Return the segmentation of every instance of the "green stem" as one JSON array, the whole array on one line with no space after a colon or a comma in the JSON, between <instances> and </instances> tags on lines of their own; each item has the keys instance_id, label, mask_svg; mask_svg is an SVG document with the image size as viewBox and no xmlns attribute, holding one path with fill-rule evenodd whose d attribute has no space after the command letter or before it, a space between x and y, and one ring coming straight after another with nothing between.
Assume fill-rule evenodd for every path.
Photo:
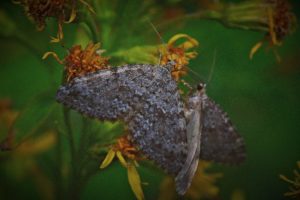
<instances>
[{"instance_id":1,"label":"green stem","mask_svg":"<svg viewBox=\"0 0 300 200\"><path fill-rule=\"evenodd\" d=\"M83 117L82 118L82 129L79 143L78 158L80 158L80 160L78 160L79 167L78 168L79 171L83 169L85 164L84 162L86 158L86 155L85 155L87 148L88 144L87 140L88 136L88 132L89 122L87 118Z\"/></svg>"},{"instance_id":2,"label":"green stem","mask_svg":"<svg viewBox=\"0 0 300 200\"><path fill-rule=\"evenodd\" d=\"M55 183L56 189L56 198L59 199L63 199L63 194L62 190L63 186L62 181L63 183L62 168L62 141L61 132L59 131L57 131L57 136L56 153L57 167L56 172L57 176L56 177L56 185Z\"/></svg>"},{"instance_id":3,"label":"green stem","mask_svg":"<svg viewBox=\"0 0 300 200\"><path fill-rule=\"evenodd\" d=\"M79 199L80 195L79 196L80 192L78 186L79 179L78 175L77 166L76 152L74 138L73 132L71 127L70 118L70 111L69 109L64 107L63 110L64 118L64 122L66 126L69 144L70 148L71 160L71 177L69 181L68 195L69 199L70 199L74 200Z\"/></svg>"},{"instance_id":4,"label":"green stem","mask_svg":"<svg viewBox=\"0 0 300 200\"><path fill-rule=\"evenodd\" d=\"M71 127L70 118L70 110L67 108L65 107L63 108L64 122L66 126L68 138L70 148L71 156L71 164L74 165L75 159L75 146L73 132Z\"/></svg>"},{"instance_id":5,"label":"green stem","mask_svg":"<svg viewBox=\"0 0 300 200\"><path fill-rule=\"evenodd\" d=\"M176 17L158 24L157 27L159 28L163 28L170 25L170 24L175 23L182 20L195 19L202 18L200 19L205 19L220 20L223 18L223 14L221 12L210 10L202 10L204 11L200 11L193 13L178 17Z\"/></svg>"},{"instance_id":6,"label":"green stem","mask_svg":"<svg viewBox=\"0 0 300 200\"><path fill-rule=\"evenodd\" d=\"M89 16L87 21L85 21L86 26L88 27L91 33L92 40L95 42L99 42L98 34L98 30L99 31L95 22L95 20L93 16Z\"/></svg>"}]
</instances>

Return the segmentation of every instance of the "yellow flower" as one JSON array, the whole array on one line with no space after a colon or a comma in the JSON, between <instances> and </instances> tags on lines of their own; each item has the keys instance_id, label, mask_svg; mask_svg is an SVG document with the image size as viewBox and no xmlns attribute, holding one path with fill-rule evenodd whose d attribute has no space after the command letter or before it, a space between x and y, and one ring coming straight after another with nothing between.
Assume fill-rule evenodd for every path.
<instances>
[{"instance_id":1,"label":"yellow flower","mask_svg":"<svg viewBox=\"0 0 300 200\"><path fill-rule=\"evenodd\" d=\"M172 75L175 80L179 80L183 75L187 74L188 70L187 66L189 63L190 59L195 58L198 54L194 51L188 51L191 49L198 46L199 44L197 40L193 38L186 34L176 34L171 38L166 45L158 45L136 46L129 49L117 51L112 54L113 57L117 57L121 60L131 63L137 63L160 64L165 65L170 61L174 61L175 66L172 70ZM186 40L181 43L177 44L179 40Z\"/></svg>"},{"instance_id":2,"label":"yellow flower","mask_svg":"<svg viewBox=\"0 0 300 200\"><path fill-rule=\"evenodd\" d=\"M216 181L223 175L219 173L207 173L206 170L210 167L211 163L204 161L200 161L198 165L198 167L190 187L187 191L185 195L186 198L191 200L202 199L216 198L219 192L219 188L215 185ZM163 181L161 185L160 190L159 200L168 199L176 199L175 185L174 180L173 178L168 176Z\"/></svg>"},{"instance_id":3,"label":"yellow flower","mask_svg":"<svg viewBox=\"0 0 300 200\"><path fill-rule=\"evenodd\" d=\"M295 30L296 24L296 19L295 15L291 11L291 7L288 2L287 0L265 0L264 3L266 3L267 7L266 8L266 16L267 20L268 30L264 39L253 46L251 50L249 55L250 59L252 59L254 54L258 51L265 41L267 41L271 47L274 46L280 46L285 36L291 33ZM274 52L278 61L280 61L280 57L275 50Z\"/></svg>"},{"instance_id":4,"label":"yellow flower","mask_svg":"<svg viewBox=\"0 0 300 200\"><path fill-rule=\"evenodd\" d=\"M60 60L57 55L53 52L48 52L44 54L43 59L47 58L50 55L54 56L54 57L60 64L64 64L65 66L65 71L66 73L65 78L67 82L71 81L73 78L83 76L88 73L94 72L98 70L105 69L109 68L108 61L109 58L101 56L101 52L105 51L100 49L100 43L93 44L91 41L86 47L84 50L80 45L76 45L72 47L69 51L69 54L63 59L65 60Z\"/></svg>"},{"instance_id":5,"label":"yellow flower","mask_svg":"<svg viewBox=\"0 0 300 200\"><path fill-rule=\"evenodd\" d=\"M67 75L67 81L69 81L74 78L80 76L82 76L88 73L98 71L96 70L104 69L108 68L108 58L104 57L102 57L99 53L104 52L98 49L100 49L100 43L92 44L94 43L89 43L85 49L83 51L81 46L77 45L71 48L68 55L65 58L65 67Z\"/></svg>"},{"instance_id":6,"label":"yellow flower","mask_svg":"<svg viewBox=\"0 0 300 200\"><path fill-rule=\"evenodd\" d=\"M296 170L294 170L294 180L290 179L283 175L279 175L280 178L285 181L291 185L289 189L290 189L290 191L285 193L284 195L291 198L296 199L300 199L300 172ZM298 161L297 164L298 169L300 169L300 161Z\"/></svg>"},{"instance_id":7,"label":"yellow flower","mask_svg":"<svg viewBox=\"0 0 300 200\"><path fill-rule=\"evenodd\" d=\"M168 63L170 61L174 61L175 65L172 71L172 75L175 80L179 80L181 76L186 75L188 71L187 65L189 64L189 60L196 57L197 53L194 51L188 52L188 50L195 47L199 45L198 41L195 39L186 34L176 34L169 40L166 47L162 46L161 45L160 50L162 53L162 57L160 63L160 64L164 65ZM175 43L181 39L185 39L187 40L180 44L176 46L175 47Z\"/></svg>"},{"instance_id":8,"label":"yellow flower","mask_svg":"<svg viewBox=\"0 0 300 200\"><path fill-rule=\"evenodd\" d=\"M130 185L137 199L140 200L144 199L144 195L142 190L140 177L136 168L139 164L135 160L141 159L140 155L137 149L132 144L128 135L125 135L118 139L118 140L116 144L112 146L112 147L108 152L105 158L101 164L99 169L103 169L107 167L113 160L116 155L119 161L120 161L121 165L127 169L128 179Z\"/></svg>"}]
</instances>

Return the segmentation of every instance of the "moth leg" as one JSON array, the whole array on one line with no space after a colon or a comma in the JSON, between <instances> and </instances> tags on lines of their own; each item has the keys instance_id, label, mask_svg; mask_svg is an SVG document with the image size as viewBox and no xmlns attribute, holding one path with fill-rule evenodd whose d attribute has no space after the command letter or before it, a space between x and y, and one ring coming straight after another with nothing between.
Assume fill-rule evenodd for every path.
<instances>
[{"instance_id":1,"label":"moth leg","mask_svg":"<svg viewBox=\"0 0 300 200\"><path fill-rule=\"evenodd\" d=\"M182 79L179 81L182 82L184 86L186 86L189 90L190 93L193 89L193 88L189 83Z\"/></svg>"}]
</instances>

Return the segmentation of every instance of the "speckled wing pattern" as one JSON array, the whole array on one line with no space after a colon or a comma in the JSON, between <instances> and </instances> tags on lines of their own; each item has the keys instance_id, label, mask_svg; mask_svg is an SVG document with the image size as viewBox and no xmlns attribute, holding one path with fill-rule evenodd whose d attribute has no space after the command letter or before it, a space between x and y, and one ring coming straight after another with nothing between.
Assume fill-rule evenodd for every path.
<instances>
[{"instance_id":1,"label":"speckled wing pattern","mask_svg":"<svg viewBox=\"0 0 300 200\"><path fill-rule=\"evenodd\" d=\"M87 116L101 120L121 120L125 122L132 136L133 141L143 153L170 174L176 175L181 169L186 159L186 146L187 142L186 135L186 124L184 116L184 107L180 97L176 82L172 79L171 74L167 67L163 67L156 65L126 65L98 71L85 76L76 78L69 83L60 87L57 93L56 99L68 107L72 108Z\"/></svg>"},{"instance_id":2,"label":"speckled wing pattern","mask_svg":"<svg viewBox=\"0 0 300 200\"><path fill-rule=\"evenodd\" d=\"M202 122L201 150L200 155L200 159L207 160L227 164L236 164L240 163L244 160L246 155L245 150L245 145L243 139L232 124L229 118L225 112L221 110L221 109L215 102L208 98L206 94L203 94L201 98L203 103L202 114L203 115Z\"/></svg>"}]
</instances>

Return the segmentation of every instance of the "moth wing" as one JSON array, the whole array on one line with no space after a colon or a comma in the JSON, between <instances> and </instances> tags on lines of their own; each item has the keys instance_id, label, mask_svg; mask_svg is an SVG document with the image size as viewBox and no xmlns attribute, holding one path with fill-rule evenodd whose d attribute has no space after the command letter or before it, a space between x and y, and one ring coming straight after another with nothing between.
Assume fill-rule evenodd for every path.
<instances>
[{"instance_id":1,"label":"moth wing","mask_svg":"<svg viewBox=\"0 0 300 200\"><path fill-rule=\"evenodd\" d=\"M126 66L115 67L114 69L100 70L82 77L77 77L70 82L60 87L56 96L57 101L64 105L92 118L96 118L100 120L116 120L125 118L132 109L132 99L135 94L135 92L142 96L147 92L141 89L135 79L138 77L143 75L143 70L138 70L144 66L134 65L124 65Z\"/></svg>"},{"instance_id":2,"label":"moth wing","mask_svg":"<svg viewBox=\"0 0 300 200\"><path fill-rule=\"evenodd\" d=\"M190 186L191 183L198 166L199 156L200 152L201 132L201 107L200 110L194 110L189 117L188 123L187 126L187 150L188 148L187 158L185 164L184 164L182 169L176 177L175 179L176 185L176 190L178 194L183 195Z\"/></svg>"},{"instance_id":3,"label":"moth wing","mask_svg":"<svg viewBox=\"0 0 300 200\"><path fill-rule=\"evenodd\" d=\"M220 109L220 107L208 98L203 99L203 124L201 140L201 149L200 158L206 160L213 161L221 163L236 164L241 163L245 158L245 146L243 138L239 134L234 127L226 113Z\"/></svg>"},{"instance_id":4,"label":"moth wing","mask_svg":"<svg viewBox=\"0 0 300 200\"><path fill-rule=\"evenodd\" d=\"M127 126L134 142L137 146L147 157L155 162L163 169L169 173L175 175L179 172L183 165L186 157L186 124L181 100L176 81L172 79L170 71L165 67L149 65L133 65L129 66L120 66L113 70L101 70L73 80L73 81L59 88L56 98L61 103L90 117L102 120L123 120Z\"/></svg>"},{"instance_id":5,"label":"moth wing","mask_svg":"<svg viewBox=\"0 0 300 200\"><path fill-rule=\"evenodd\" d=\"M158 68L149 78L152 82L141 86L148 91L147 95L142 96L142 102L136 102L135 104L136 110L131 114L129 114L128 122L128 129L132 136L133 141L145 155L163 169L170 174L175 175L181 170L186 158L186 145L187 141L186 136L186 124L183 105L180 96L176 81L172 79L170 72L165 69ZM138 77L138 78L145 79L142 77Z\"/></svg>"}]
</instances>

